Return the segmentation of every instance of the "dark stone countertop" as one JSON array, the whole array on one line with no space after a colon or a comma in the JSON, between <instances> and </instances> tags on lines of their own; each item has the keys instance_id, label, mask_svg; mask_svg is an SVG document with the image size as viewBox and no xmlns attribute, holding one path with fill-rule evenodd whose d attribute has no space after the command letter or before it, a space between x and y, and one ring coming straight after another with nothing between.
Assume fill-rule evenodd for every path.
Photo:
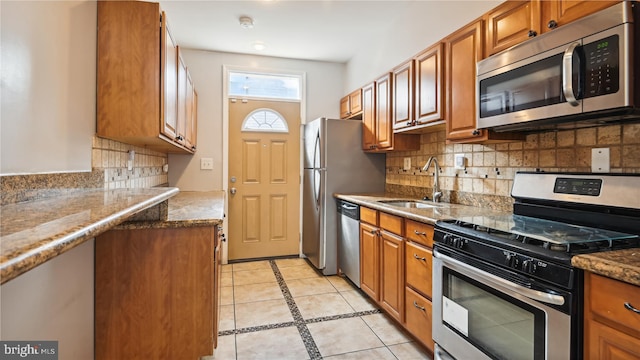
<instances>
[{"instance_id":1,"label":"dark stone countertop","mask_svg":"<svg viewBox=\"0 0 640 360\"><path fill-rule=\"evenodd\" d=\"M73 192L35 200L4 205L0 207L0 283L4 283L110 229L138 213L161 203L180 192L176 187L155 188L117 189L112 190L98 189L82 189Z\"/></svg>"},{"instance_id":2,"label":"dark stone countertop","mask_svg":"<svg viewBox=\"0 0 640 360\"><path fill-rule=\"evenodd\" d=\"M377 194L334 194L336 198L350 201L356 204L414 220L421 222L433 224L438 220L467 218L477 216L483 216L502 215L507 213L483 208L456 204L438 203L436 207L423 209L407 208L402 208L386 204L380 201L398 200L405 199L415 200L405 196L389 193L381 193ZM610 251L573 256L572 261L573 266L618 280L626 282L640 286L640 248Z\"/></svg>"}]
</instances>

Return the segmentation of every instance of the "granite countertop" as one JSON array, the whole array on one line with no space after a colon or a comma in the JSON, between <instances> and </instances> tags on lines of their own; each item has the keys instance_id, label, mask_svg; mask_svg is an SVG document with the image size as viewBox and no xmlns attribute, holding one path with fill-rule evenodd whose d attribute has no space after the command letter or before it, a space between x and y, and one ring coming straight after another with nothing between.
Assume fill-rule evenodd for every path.
<instances>
[{"instance_id":1,"label":"granite countertop","mask_svg":"<svg viewBox=\"0 0 640 360\"><path fill-rule=\"evenodd\" d=\"M572 258L572 265L579 268L598 274L639 286L640 286L640 248L628 249L602 252L589 254L577 255Z\"/></svg>"},{"instance_id":2,"label":"granite countertop","mask_svg":"<svg viewBox=\"0 0 640 360\"><path fill-rule=\"evenodd\" d=\"M50 197L26 202L4 205L0 207L0 283L4 283L37 266L69 250L126 220L133 215L163 202L180 192L177 188L160 188L118 189L113 190L97 189L80 190L69 194Z\"/></svg>"},{"instance_id":3,"label":"granite countertop","mask_svg":"<svg viewBox=\"0 0 640 360\"><path fill-rule=\"evenodd\" d=\"M375 194L334 194L335 197L341 199L352 202L359 205L407 218L421 222L433 224L438 220L455 219L465 218L467 221L471 221L474 216L501 215L509 214L507 213L489 209L457 204L443 203L433 203L429 201L424 202L435 206L431 208L405 208L386 204L379 201L402 200L417 200L400 195L389 193L377 193Z\"/></svg>"},{"instance_id":4,"label":"granite countertop","mask_svg":"<svg viewBox=\"0 0 640 360\"><path fill-rule=\"evenodd\" d=\"M137 221L127 221L115 227L114 229L133 229L156 228L172 228L206 226L214 226L222 224L225 216L224 211L225 195L225 191L210 191L206 192L192 191L182 191L168 201L168 214L166 219L159 220Z\"/></svg>"},{"instance_id":5,"label":"granite countertop","mask_svg":"<svg viewBox=\"0 0 640 360\"><path fill-rule=\"evenodd\" d=\"M386 204L380 201L385 201L406 199L413 200L405 196L389 193L381 193L377 194L334 194L335 197L374 209L422 222L433 224L438 220L453 219L462 219L473 223L473 216L481 217L509 214L504 212L495 211L484 208L463 205L443 203L436 203L437 207L424 209L408 208L403 208ZM573 256L572 265L576 267L618 280L626 282L640 286L640 248L610 251Z\"/></svg>"}]
</instances>

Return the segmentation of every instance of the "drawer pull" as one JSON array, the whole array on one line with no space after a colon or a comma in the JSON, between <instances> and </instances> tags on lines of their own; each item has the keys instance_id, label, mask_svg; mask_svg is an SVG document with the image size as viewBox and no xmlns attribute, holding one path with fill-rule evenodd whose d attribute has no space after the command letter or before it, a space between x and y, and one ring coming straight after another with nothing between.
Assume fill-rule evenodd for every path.
<instances>
[{"instance_id":1,"label":"drawer pull","mask_svg":"<svg viewBox=\"0 0 640 360\"><path fill-rule=\"evenodd\" d=\"M425 236L427 235L426 232L419 232L418 230L414 230L414 232L416 235L420 235Z\"/></svg>"},{"instance_id":2,"label":"drawer pull","mask_svg":"<svg viewBox=\"0 0 640 360\"><path fill-rule=\"evenodd\" d=\"M415 307L423 311L425 311L425 307L423 307L419 305L418 304L415 300L413 303L414 307Z\"/></svg>"},{"instance_id":3,"label":"drawer pull","mask_svg":"<svg viewBox=\"0 0 640 360\"><path fill-rule=\"evenodd\" d=\"M413 255L415 259L425 261L426 263L426 258L424 257L420 257L416 254L414 252L414 255Z\"/></svg>"},{"instance_id":4,"label":"drawer pull","mask_svg":"<svg viewBox=\"0 0 640 360\"><path fill-rule=\"evenodd\" d=\"M628 302L626 302L625 301L624 306L626 309L638 314L640 314L640 310L636 308Z\"/></svg>"}]
</instances>

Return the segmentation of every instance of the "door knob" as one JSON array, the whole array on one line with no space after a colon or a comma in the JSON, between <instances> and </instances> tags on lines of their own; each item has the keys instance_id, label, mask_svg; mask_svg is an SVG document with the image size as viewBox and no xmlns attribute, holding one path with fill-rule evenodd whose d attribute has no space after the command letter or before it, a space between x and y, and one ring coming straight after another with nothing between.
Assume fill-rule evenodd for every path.
<instances>
[{"instance_id":1,"label":"door knob","mask_svg":"<svg viewBox=\"0 0 640 360\"><path fill-rule=\"evenodd\" d=\"M237 191L238 190L234 187L233 186L230 190L230 194L233 195L235 195Z\"/></svg>"}]
</instances>

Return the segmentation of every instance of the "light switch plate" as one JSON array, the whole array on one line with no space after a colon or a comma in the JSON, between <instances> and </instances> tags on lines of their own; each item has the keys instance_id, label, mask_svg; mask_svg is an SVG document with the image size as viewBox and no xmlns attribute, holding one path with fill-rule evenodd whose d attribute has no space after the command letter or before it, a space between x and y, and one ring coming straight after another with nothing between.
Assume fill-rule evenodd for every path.
<instances>
[{"instance_id":1,"label":"light switch plate","mask_svg":"<svg viewBox=\"0 0 640 360\"><path fill-rule=\"evenodd\" d=\"M464 154L455 154L454 157L454 168L457 169L465 169L466 167L466 159Z\"/></svg>"},{"instance_id":2,"label":"light switch plate","mask_svg":"<svg viewBox=\"0 0 640 360\"><path fill-rule=\"evenodd\" d=\"M213 159L211 158L201 158L201 162L200 169L203 170L213 170Z\"/></svg>"},{"instance_id":3,"label":"light switch plate","mask_svg":"<svg viewBox=\"0 0 640 360\"><path fill-rule=\"evenodd\" d=\"M592 153L591 162L592 172L597 173L605 173L610 171L610 148L593 148Z\"/></svg>"},{"instance_id":4,"label":"light switch plate","mask_svg":"<svg viewBox=\"0 0 640 360\"><path fill-rule=\"evenodd\" d=\"M403 169L406 170L410 170L411 168L411 158L409 157L405 157L403 160Z\"/></svg>"}]
</instances>

